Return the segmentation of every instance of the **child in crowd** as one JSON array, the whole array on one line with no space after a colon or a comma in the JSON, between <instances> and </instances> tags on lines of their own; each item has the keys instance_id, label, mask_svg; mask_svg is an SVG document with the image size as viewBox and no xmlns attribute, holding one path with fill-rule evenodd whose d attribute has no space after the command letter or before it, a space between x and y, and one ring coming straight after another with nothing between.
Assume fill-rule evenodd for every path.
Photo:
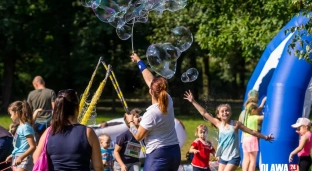
<instances>
[{"instance_id":1,"label":"child in crowd","mask_svg":"<svg viewBox=\"0 0 312 171\"><path fill-rule=\"evenodd\" d=\"M251 171L255 170L256 166L256 162L257 156L259 149L258 142L258 138L252 135L245 132L244 131L242 138L242 146L244 154L243 165L242 164L243 171ZM255 103L249 103L246 107L246 117L245 115L244 125L248 128L254 131L260 130L259 129L259 123L261 123L263 119L263 115L258 115L259 113L259 109L257 104Z\"/></svg>"},{"instance_id":2,"label":"child in crowd","mask_svg":"<svg viewBox=\"0 0 312 171\"><path fill-rule=\"evenodd\" d=\"M296 124L291 125L292 127L297 129L296 132L300 134L301 137L300 138L299 146L290 153L289 158L289 162L292 162L294 154L298 154L299 160L299 170L302 171L308 171L311 165L311 160L310 153L312 145L312 135L310 130L311 128L311 124L309 119L307 118L298 118Z\"/></svg>"},{"instance_id":3,"label":"child in crowd","mask_svg":"<svg viewBox=\"0 0 312 171\"><path fill-rule=\"evenodd\" d=\"M118 136L117 135L114 151L114 156L116 160L114 163L114 170L117 171L140 171L140 166L141 164L139 160L140 150L141 152L141 146L139 142L133 137L132 133L128 130L123 133ZM130 114L134 116L133 121L135 126L138 127L140 122L140 116L141 110L140 110L136 108L132 110L131 109ZM130 127L128 123L125 121L126 125L127 124L128 128Z\"/></svg>"},{"instance_id":4,"label":"child in crowd","mask_svg":"<svg viewBox=\"0 0 312 171\"><path fill-rule=\"evenodd\" d=\"M210 154L214 155L215 154L215 150L212 145L212 143L207 140L208 133L208 129L206 125L202 124L200 124L199 126L198 124L195 134L195 136L199 136L198 137L192 144L189 151L190 153L194 153L194 156L191 163L193 167L193 171L210 171L209 164L210 158Z\"/></svg>"},{"instance_id":5,"label":"child in crowd","mask_svg":"<svg viewBox=\"0 0 312 171\"><path fill-rule=\"evenodd\" d=\"M100 135L99 137L101 148L102 161L104 166L104 171L113 171L113 160L112 149L109 149L111 143L111 139L109 135L104 133L105 134Z\"/></svg>"},{"instance_id":6,"label":"child in crowd","mask_svg":"<svg viewBox=\"0 0 312 171\"><path fill-rule=\"evenodd\" d=\"M26 101L16 101L9 105L8 110L11 116L12 121L18 123L19 123L19 125L14 136L13 141L14 150L12 152L12 156L11 154L8 158L7 156L6 162L14 161L12 162L13 170L16 171L31 171L33 167L32 155L36 148L34 137L34 131L32 127L33 123L32 117L32 113L31 109L29 105Z\"/></svg>"},{"instance_id":7,"label":"child in crowd","mask_svg":"<svg viewBox=\"0 0 312 171\"><path fill-rule=\"evenodd\" d=\"M192 95L191 91L186 91L184 95L186 100L192 103L199 113L208 120L219 129L219 138L217 150L216 155L219 159L219 171L235 171L238 166L240 162L239 145L238 131L239 129L252 135L269 141L275 138L272 135L266 136L256 131L250 129L244 126L241 122L230 120L232 114L230 105L226 104L222 104L217 107L216 111L217 115L216 118L211 115L200 105L196 102Z\"/></svg>"}]
</instances>

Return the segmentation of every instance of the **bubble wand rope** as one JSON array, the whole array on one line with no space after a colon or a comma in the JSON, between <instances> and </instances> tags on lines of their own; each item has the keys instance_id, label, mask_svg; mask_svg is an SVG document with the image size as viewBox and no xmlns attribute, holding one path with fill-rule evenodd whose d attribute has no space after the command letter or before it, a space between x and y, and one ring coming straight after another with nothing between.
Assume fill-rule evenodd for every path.
<instances>
[{"instance_id":1,"label":"bubble wand rope","mask_svg":"<svg viewBox=\"0 0 312 171\"><path fill-rule=\"evenodd\" d=\"M133 32L134 28L135 18L133 18L132 29L131 37L132 47L132 53L134 53L134 49L133 40Z\"/></svg>"},{"instance_id":2,"label":"bubble wand rope","mask_svg":"<svg viewBox=\"0 0 312 171\"><path fill-rule=\"evenodd\" d=\"M113 85L114 89L115 89L120 100L127 114L130 114L130 112L126 102L124 98L121 90L118 83L115 75L112 69L111 70L111 75L109 77ZM106 70L108 69L106 64L103 60L101 61L103 65Z\"/></svg>"},{"instance_id":3,"label":"bubble wand rope","mask_svg":"<svg viewBox=\"0 0 312 171\"><path fill-rule=\"evenodd\" d=\"M13 168L13 166L8 166L10 167L7 167L1 170L0 171L4 171L8 169ZM2 162L0 162L0 165L8 162L4 161Z\"/></svg>"},{"instance_id":4,"label":"bubble wand rope","mask_svg":"<svg viewBox=\"0 0 312 171\"><path fill-rule=\"evenodd\" d=\"M112 69L111 68L111 73L110 78L114 87L121 102L122 103L125 110L127 114L130 114L130 112L126 102L123 96L122 91L121 91L118 83L114 73ZM143 153L144 157L146 156L146 149L145 145L143 141L140 141L141 148ZM106 70L107 68L106 62L102 61L103 66L104 66Z\"/></svg>"},{"instance_id":5,"label":"bubble wand rope","mask_svg":"<svg viewBox=\"0 0 312 171\"><path fill-rule=\"evenodd\" d=\"M104 79L100 84L98 88L93 96L89 106L86 112L83 117L82 122L81 120L81 124L86 125L92 113L92 112L94 109L101 95L108 78L110 74L111 70L111 66L109 65L107 70L106 75Z\"/></svg>"},{"instance_id":6,"label":"bubble wand rope","mask_svg":"<svg viewBox=\"0 0 312 171\"><path fill-rule=\"evenodd\" d=\"M102 60L102 58L101 56L92 75L87 87L86 88L80 100L79 107L79 113L78 118L80 118L82 114L82 110L86 100L88 94L93 82L95 76L99 65Z\"/></svg>"}]
</instances>

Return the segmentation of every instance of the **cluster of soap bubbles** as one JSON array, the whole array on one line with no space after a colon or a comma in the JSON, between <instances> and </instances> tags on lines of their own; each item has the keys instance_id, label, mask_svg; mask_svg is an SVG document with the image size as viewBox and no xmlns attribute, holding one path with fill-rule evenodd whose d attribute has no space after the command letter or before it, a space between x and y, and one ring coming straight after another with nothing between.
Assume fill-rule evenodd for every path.
<instances>
[{"instance_id":1,"label":"cluster of soap bubbles","mask_svg":"<svg viewBox=\"0 0 312 171\"><path fill-rule=\"evenodd\" d=\"M180 57L181 53L187 50L191 45L193 41L193 36L191 32L186 28L182 26L179 26L172 29L171 33L172 33L169 41L170 42L153 44L148 47L146 54L149 64L154 71L158 74L168 79L170 79L175 74L176 70L176 62L179 57Z\"/></svg>"},{"instance_id":2,"label":"cluster of soap bubbles","mask_svg":"<svg viewBox=\"0 0 312 171\"><path fill-rule=\"evenodd\" d=\"M181 81L186 83L187 82L191 82L196 80L199 74L200 73L196 70L198 69L192 68L189 69L181 75Z\"/></svg>"},{"instance_id":3,"label":"cluster of soap bubbles","mask_svg":"<svg viewBox=\"0 0 312 171\"><path fill-rule=\"evenodd\" d=\"M82 0L82 4L83 6L92 8L95 14L101 21L109 24L116 28L116 32L120 39L125 40L132 36L132 29L128 24L132 25L137 22L142 23L146 23L148 20L148 15L150 11L155 11L157 15L160 15L166 10L173 12L181 9L185 7L187 3L187 0Z\"/></svg>"}]
</instances>

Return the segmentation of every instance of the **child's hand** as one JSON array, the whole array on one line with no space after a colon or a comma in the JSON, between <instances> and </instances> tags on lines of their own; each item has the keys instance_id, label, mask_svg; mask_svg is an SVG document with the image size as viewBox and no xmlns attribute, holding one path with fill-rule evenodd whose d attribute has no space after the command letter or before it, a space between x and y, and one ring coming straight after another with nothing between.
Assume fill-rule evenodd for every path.
<instances>
[{"instance_id":1,"label":"child's hand","mask_svg":"<svg viewBox=\"0 0 312 171\"><path fill-rule=\"evenodd\" d=\"M271 142L275 139L274 138L272 134L271 134L267 136L266 136L265 140Z\"/></svg>"},{"instance_id":2,"label":"child's hand","mask_svg":"<svg viewBox=\"0 0 312 171\"><path fill-rule=\"evenodd\" d=\"M220 157L216 157L216 161L218 161L219 163Z\"/></svg>"},{"instance_id":3,"label":"child's hand","mask_svg":"<svg viewBox=\"0 0 312 171\"><path fill-rule=\"evenodd\" d=\"M12 160L12 155L11 155L7 157L5 161L7 164L7 162L11 162Z\"/></svg>"},{"instance_id":4,"label":"child's hand","mask_svg":"<svg viewBox=\"0 0 312 171\"><path fill-rule=\"evenodd\" d=\"M192 103L193 101L194 103L194 98L191 91L189 90L190 91L186 91L184 95L184 99L185 99Z\"/></svg>"},{"instance_id":5,"label":"child's hand","mask_svg":"<svg viewBox=\"0 0 312 171\"><path fill-rule=\"evenodd\" d=\"M293 156L292 152L289 156L289 162L290 164L293 160Z\"/></svg>"},{"instance_id":6,"label":"child's hand","mask_svg":"<svg viewBox=\"0 0 312 171\"><path fill-rule=\"evenodd\" d=\"M14 160L13 166L15 166L19 165L22 161L23 160L20 156Z\"/></svg>"},{"instance_id":7,"label":"child's hand","mask_svg":"<svg viewBox=\"0 0 312 171\"><path fill-rule=\"evenodd\" d=\"M128 169L126 165L122 165L121 167L121 171L128 171Z\"/></svg>"},{"instance_id":8,"label":"child's hand","mask_svg":"<svg viewBox=\"0 0 312 171\"><path fill-rule=\"evenodd\" d=\"M201 152L200 151L195 149L193 150L194 154Z\"/></svg>"}]
</instances>

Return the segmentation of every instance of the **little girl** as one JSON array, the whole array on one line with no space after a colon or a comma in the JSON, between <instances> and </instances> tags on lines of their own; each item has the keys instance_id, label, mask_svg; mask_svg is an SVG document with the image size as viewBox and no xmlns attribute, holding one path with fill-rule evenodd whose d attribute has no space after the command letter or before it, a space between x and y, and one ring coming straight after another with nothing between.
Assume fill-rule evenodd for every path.
<instances>
[{"instance_id":1,"label":"little girl","mask_svg":"<svg viewBox=\"0 0 312 171\"><path fill-rule=\"evenodd\" d=\"M306 118L298 118L296 124L290 125L294 128L297 128L296 132L300 134L301 138L300 139L299 146L294 150L290 153L289 158L289 162L292 162L294 154L298 154L299 160L299 170L302 171L308 171L311 165L311 158L310 153L312 145L312 135L310 131L311 125L310 120Z\"/></svg>"},{"instance_id":2,"label":"little girl","mask_svg":"<svg viewBox=\"0 0 312 171\"><path fill-rule=\"evenodd\" d=\"M200 124L197 128L195 134L195 136L199 136L198 137L192 144L189 151L190 153L194 153L194 156L191 163L193 167L193 171L210 171L209 164L210 154L215 154L215 150L212 145L211 142L207 141L208 129L206 125L202 124Z\"/></svg>"},{"instance_id":3,"label":"little girl","mask_svg":"<svg viewBox=\"0 0 312 171\"><path fill-rule=\"evenodd\" d=\"M8 110L11 116L12 121L18 123L19 123L19 125L17 129L13 139L13 143L14 149L9 157L7 157L6 162L9 162L13 160L12 164L13 168L14 171L31 171L33 166L32 155L36 148L34 137L34 131L32 127L33 122L32 119L32 113L31 109L29 105L26 101L16 101L9 105Z\"/></svg>"},{"instance_id":4,"label":"little girl","mask_svg":"<svg viewBox=\"0 0 312 171\"><path fill-rule=\"evenodd\" d=\"M243 134L242 142L242 146L244 154L243 165L242 164L243 171L254 170L255 170L256 166L256 164L257 154L259 150L258 145L258 138L252 135L245 132ZM259 123L262 122L263 118L264 118L263 115L258 115L259 113L258 105L254 103L251 103L246 106L246 114L245 118L244 125L248 128L255 131L259 130Z\"/></svg>"},{"instance_id":5,"label":"little girl","mask_svg":"<svg viewBox=\"0 0 312 171\"><path fill-rule=\"evenodd\" d=\"M241 122L230 120L231 113L231 109L230 105L226 104L222 104L218 106L216 110L217 118L215 118L208 113L204 108L195 101L191 92L192 91L186 91L184 95L186 100L192 103L199 113L208 120L219 129L219 137L217 150L216 155L219 159L219 171L225 171L223 170L231 171L235 171L238 166L240 162L239 145L238 129L239 129L252 135L269 141L275 138L272 135L266 136L256 131L250 129L244 126Z\"/></svg>"}]
</instances>

